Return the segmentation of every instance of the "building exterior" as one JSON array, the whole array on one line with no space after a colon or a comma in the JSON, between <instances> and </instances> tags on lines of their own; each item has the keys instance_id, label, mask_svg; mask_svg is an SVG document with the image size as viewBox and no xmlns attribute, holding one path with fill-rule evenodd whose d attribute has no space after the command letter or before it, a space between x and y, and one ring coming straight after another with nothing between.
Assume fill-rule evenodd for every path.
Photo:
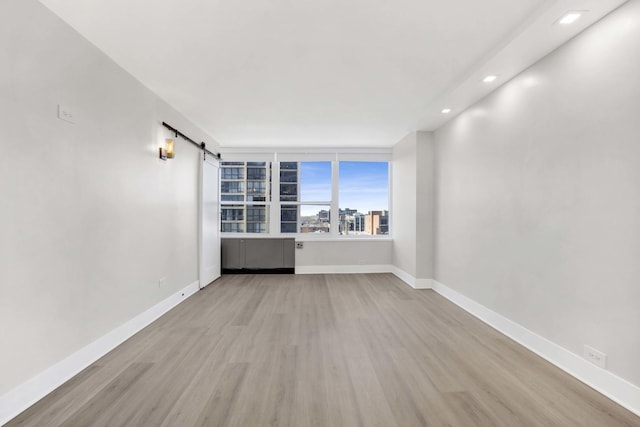
<instances>
[{"instance_id":1,"label":"building exterior","mask_svg":"<svg viewBox=\"0 0 640 427\"><path fill-rule=\"evenodd\" d=\"M254 233L269 233L269 223L268 208L265 203L270 201L271 196L272 164L268 162L222 162L220 168L221 232ZM299 197L299 168L297 162L280 162L280 202L292 201L297 202ZM299 206L283 204L281 208L280 228L282 233L294 233L298 231Z\"/></svg>"},{"instance_id":2,"label":"building exterior","mask_svg":"<svg viewBox=\"0 0 640 427\"><path fill-rule=\"evenodd\" d=\"M280 162L280 201L283 202L299 201L299 196L300 192L299 185L299 176L300 170L298 162ZM298 205L292 205L282 204L280 211L280 233L296 233L298 230L298 222L300 218L300 209Z\"/></svg>"},{"instance_id":3,"label":"building exterior","mask_svg":"<svg viewBox=\"0 0 640 427\"><path fill-rule=\"evenodd\" d=\"M271 177L271 164L266 162L222 162L220 169L221 173L220 178L221 219L221 232L230 232L264 233L268 231L269 220L264 202L268 201Z\"/></svg>"},{"instance_id":4,"label":"building exterior","mask_svg":"<svg viewBox=\"0 0 640 427\"><path fill-rule=\"evenodd\" d=\"M365 222L364 226L366 234L377 235L384 235L389 233L388 210L383 210L381 211L371 211L365 216L364 221Z\"/></svg>"},{"instance_id":5,"label":"building exterior","mask_svg":"<svg viewBox=\"0 0 640 427\"><path fill-rule=\"evenodd\" d=\"M321 222L329 222L330 220L330 210L320 210L318 214L318 220Z\"/></svg>"},{"instance_id":6,"label":"building exterior","mask_svg":"<svg viewBox=\"0 0 640 427\"><path fill-rule=\"evenodd\" d=\"M349 234L365 234L365 215L359 212L355 209L346 208L339 210L340 224L340 234L344 235Z\"/></svg>"}]
</instances>

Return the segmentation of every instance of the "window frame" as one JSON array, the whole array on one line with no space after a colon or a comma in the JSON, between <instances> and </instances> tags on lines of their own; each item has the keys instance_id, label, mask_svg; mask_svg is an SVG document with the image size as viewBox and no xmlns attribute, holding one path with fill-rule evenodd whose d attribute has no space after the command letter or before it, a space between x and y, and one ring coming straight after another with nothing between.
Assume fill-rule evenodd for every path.
<instances>
[{"instance_id":1,"label":"window frame","mask_svg":"<svg viewBox=\"0 0 640 427\"><path fill-rule=\"evenodd\" d=\"M219 228L221 236L228 237L232 236L237 237L241 236L248 237L272 237L275 235L272 230L270 221L265 221L267 232L249 232L250 225L260 224L260 220L250 219L248 213L250 208L265 207L265 215L268 219L272 211L271 207L272 197L270 192L268 183L269 173L273 174L273 162L268 159L264 161L247 158L249 159L226 160L228 159L221 160L219 170L219 187L220 223ZM222 187L222 180L232 183L241 183L244 189L242 193L227 193L223 194ZM240 210L241 207L243 213L242 219L228 220L223 224L223 217L222 213L224 209L232 209L234 208ZM222 170L229 168L235 168L237 167L245 168L245 172L242 178L222 178ZM264 182L265 188L263 193L249 193L250 183L260 183ZM249 169L262 169L265 169L265 179L249 177ZM244 231L240 232L234 231L223 231L224 224L230 224L230 229L235 223L237 228L241 224ZM225 195L242 195L244 200L222 200ZM265 200L255 200L254 197L261 197L263 195ZM224 162L233 163L225 166ZM264 163L264 165L258 165L255 163Z\"/></svg>"},{"instance_id":2,"label":"window frame","mask_svg":"<svg viewBox=\"0 0 640 427\"><path fill-rule=\"evenodd\" d=\"M266 205L268 221L268 233L228 232L221 231L221 236L225 238L294 238L299 241L310 240L340 241L345 240L392 240L393 235L392 220L393 213L392 202L392 170L393 166L391 149L350 149L344 152L321 150L313 150L257 151L241 149L230 149L222 152L221 162L271 162L271 192L267 187L266 192L269 197L269 201L252 201L236 202L230 201L220 202L222 208L225 204ZM360 162L385 162L388 166L387 194L388 198L388 235L360 235L352 234L340 235L339 230L340 217L339 212L339 167L341 161ZM280 201L280 162L317 162L320 161L331 161L331 201ZM296 233L281 232L281 209L282 205L330 207L330 233L300 233L300 214L298 209ZM249 175L246 171L245 178ZM299 189L301 184L298 180Z\"/></svg>"}]
</instances>

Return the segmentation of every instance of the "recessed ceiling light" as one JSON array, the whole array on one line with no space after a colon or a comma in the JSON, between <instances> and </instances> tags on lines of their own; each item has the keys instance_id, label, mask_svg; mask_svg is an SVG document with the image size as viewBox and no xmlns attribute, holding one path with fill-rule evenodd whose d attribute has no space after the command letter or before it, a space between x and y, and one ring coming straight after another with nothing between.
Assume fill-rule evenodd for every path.
<instances>
[{"instance_id":1,"label":"recessed ceiling light","mask_svg":"<svg viewBox=\"0 0 640 427\"><path fill-rule=\"evenodd\" d=\"M441 113L446 114L450 113L452 110L449 108L445 108L441 110Z\"/></svg>"},{"instance_id":2,"label":"recessed ceiling light","mask_svg":"<svg viewBox=\"0 0 640 427\"><path fill-rule=\"evenodd\" d=\"M572 11L574 12L568 12L559 19L558 23L566 25L574 23L577 20L581 17L582 13L583 12Z\"/></svg>"},{"instance_id":3,"label":"recessed ceiling light","mask_svg":"<svg viewBox=\"0 0 640 427\"><path fill-rule=\"evenodd\" d=\"M483 80L483 82L488 83L495 81L497 78L497 76L495 75L487 75Z\"/></svg>"}]
</instances>

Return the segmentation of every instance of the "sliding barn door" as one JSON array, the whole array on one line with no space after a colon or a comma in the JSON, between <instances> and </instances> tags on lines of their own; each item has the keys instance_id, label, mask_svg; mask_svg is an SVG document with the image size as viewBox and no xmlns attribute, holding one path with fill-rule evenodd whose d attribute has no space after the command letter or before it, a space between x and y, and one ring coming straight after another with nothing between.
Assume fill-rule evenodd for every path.
<instances>
[{"instance_id":1,"label":"sliding barn door","mask_svg":"<svg viewBox=\"0 0 640 427\"><path fill-rule=\"evenodd\" d=\"M219 223L220 206L219 205L219 165L217 160L206 156L202 153L200 173L200 251L199 276L200 288L203 288L219 277L221 269Z\"/></svg>"}]
</instances>

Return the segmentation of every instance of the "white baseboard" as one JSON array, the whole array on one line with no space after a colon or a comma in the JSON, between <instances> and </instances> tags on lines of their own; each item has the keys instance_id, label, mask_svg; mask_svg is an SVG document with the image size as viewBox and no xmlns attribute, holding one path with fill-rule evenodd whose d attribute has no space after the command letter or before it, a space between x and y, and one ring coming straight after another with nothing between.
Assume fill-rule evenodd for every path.
<instances>
[{"instance_id":1,"label":"white baseboard","mask_svg":"<svg viewBox=\"0 0 640 427\"><path fill-rule=\"evenodd\" d=\"M392 273L398 277L414 289L431 289L433 286L433 279L418 279L393 265L315 265L311 266L295 266L295 274L343 274L366 273Z\"/></svg>"},{"instance_id":2,"label":"white baseboard","mask_svg":"<svg viewBox=\"0 0 640 427\"><path fill-rule=\"evenodd\" d=\"M495 329L499 331L558 367L635 414L640 416L640 388L606 370L594 365L578 355L558 345L499 314L446 286L434 280L433 289L438 293Z\"/></svg>"},{"instance_id":3,"label":"white baseboard","mask_svg":"<svg viewBox=\"0 0 640 427\"><path fill-rule=\"evenodd\" d=\"M416 283L414 287L416 289L432 289L433 287L433 279L416 279Z\"/></svg>"},{"instance_id":4,"label":"white baseboard","mask_svg":"<svg viewBox=\"0 0 640 427\"><path fill-rule=\"evenodd\" d=\"M54 365L19 386L0 396L0 426L5 424L38 401L126 340L199 290L199 283L196 281L152 307Z\"/></svg>"},{"instance_id":5,"label":"white baseboard","mask_svg":"<svg viewBox=\"0 0 640 427\"><path fill-rule=\"evenodd\" d=\"M295 266L295 274L345 274L368 273L387 273L391 272L393 266L389 265L314 265L310 266Z\"/></svg>"},{"instance_id":6,"label":"white baseboard","mask_svg":"<svg viewBox=\"0 0 640 427\"><path fill-rule=\"evenodd\" d=\"M418 279L397 267L392 265L391 268L391 272L410 286L415 289L429 289L433 288L433 279Z\"/></svg>"}]
</instances>

